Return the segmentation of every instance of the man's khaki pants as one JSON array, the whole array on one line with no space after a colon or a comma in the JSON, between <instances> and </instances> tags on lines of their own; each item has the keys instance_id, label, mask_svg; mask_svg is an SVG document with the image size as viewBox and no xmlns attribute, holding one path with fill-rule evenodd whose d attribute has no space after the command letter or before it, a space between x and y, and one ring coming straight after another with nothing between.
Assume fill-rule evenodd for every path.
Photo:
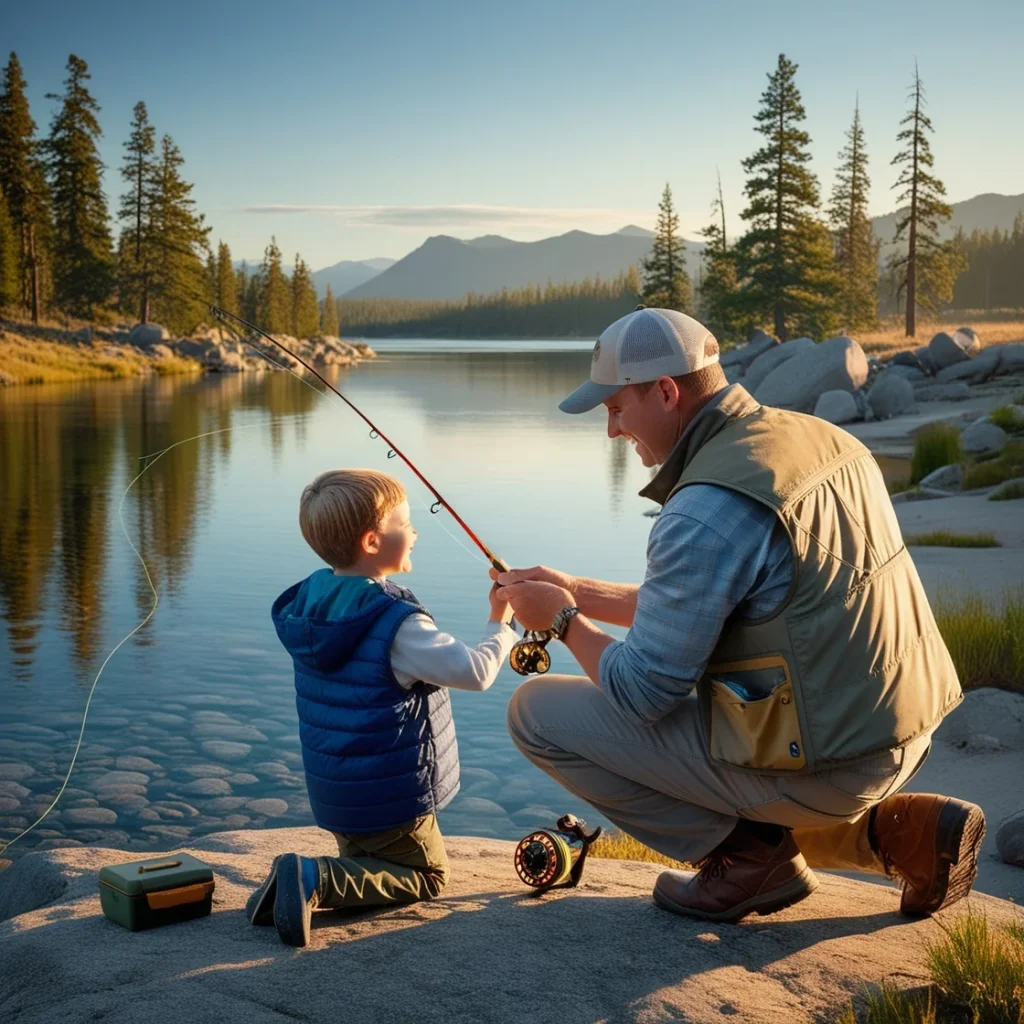
<instances>
[{"instance_id":1,"label":"man's khaki pants","mask_svg":"<svg viewBox=\"0 0 1024 1024\"><path fill-rule=\"evenodd\" d=\"M507 723L512 739L524 755L573 794L589 803L625 832L668 857L695 864L728 837L740 818L778 824L793 829L794 838L811 867L881 872L885 869L868 842L868 809L905 785L924 761L931 737L921 737L901 750L805 776L757 776L711 763L695 695L655 724L644 725L625 718L587 677L542 675L525 682L514 693L507 710Z\"/></svg>"},{"instance_id":2,"label":"man's khaki pants","mask_svg":"<svg viewBox=\"0 0 1024 1024\"><path fill-rule=\"evenodd\" d=\"M428 814L397 828L377 833L332 833L338 844L339 857L317 857L320 870L319 909L360 908L412 903L437 897L446 885L450 872L443 840L434 814Z\"/></svg>"}]
</instances>

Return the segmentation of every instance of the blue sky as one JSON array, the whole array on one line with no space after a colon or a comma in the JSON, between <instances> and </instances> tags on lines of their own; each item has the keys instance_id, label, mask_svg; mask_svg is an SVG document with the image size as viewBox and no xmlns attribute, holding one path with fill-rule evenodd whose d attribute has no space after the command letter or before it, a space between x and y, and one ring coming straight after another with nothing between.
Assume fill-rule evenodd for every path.
<instances>
[{"instance_id":1,"label":"blue sky","mask_svg":"<svg viewBox=\"0 0 1024 1024\"><path fill-rule=\"evenodd\" d=\"M826 196L858 93L871 161L872 214L893 209L895 135L917 58L935 126L935 169L953 202L983 192L1024 193L1024 4L1007 2L778 0L774 3L518 2L294 2L60 3L38 0L4 11L3 45L18 52L28 80L34 118L45 132L54 106L43 94L60 91L69 52L88 61L101 114L107 192L114 196L122 189L117 173L134 103L144 99L157 130L171 134L182 151L198 205L237 257L258 257L273 233L289 261L297 250L316 268L344 259L403 255L434 233L468 237L491 232L527 240L576 228L609 232L630 221L652 226L662 185L671 183L686 235L705 224L720 168L731 230L738 229L744 176L739 162L757 147L752 116L780 51L797 63L816 173Z\"/></svg>"}]
</instances>

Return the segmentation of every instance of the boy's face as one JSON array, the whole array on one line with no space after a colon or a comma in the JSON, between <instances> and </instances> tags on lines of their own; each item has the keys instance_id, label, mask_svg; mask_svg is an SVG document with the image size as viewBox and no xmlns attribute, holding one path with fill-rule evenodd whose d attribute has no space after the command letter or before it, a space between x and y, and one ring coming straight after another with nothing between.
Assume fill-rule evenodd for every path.
<instances>
[{"instance_id":1,"label":"boy's face","mask_svg":"<svg viewBox=\"0 0 1024 1024\"><path fill-rule=\"evenodd\" d=\"M418 535L410 521L410 509L408 501L403 501L390 512L379 531L375 531L379 547L375 557L380 575L408 572L412 569L411 552Z\"/></svg>"}]
</instances>

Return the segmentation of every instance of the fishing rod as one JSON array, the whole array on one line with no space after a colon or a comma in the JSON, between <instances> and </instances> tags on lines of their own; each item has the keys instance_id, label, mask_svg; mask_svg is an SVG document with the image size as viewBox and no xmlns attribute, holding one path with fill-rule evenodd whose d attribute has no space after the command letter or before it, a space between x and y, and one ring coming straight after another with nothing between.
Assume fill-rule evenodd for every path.
<instances>
[{"instance_id":1,"label":"fishing rod","mask_svg":"<svg viewBox=\"0 0 1024 1024\"><path fill-rule=\"evenodd\" d=\"M370 428L370 437L384 441L389 447L388 458L397 457L403 461L437 500L429 507L432 514L437 514L442 506L446 509L498 572L509 572L509 567L505 562L493 554L435 487L430 483L407 456L352 402L311 365L274 337L241 317L215 305L209 305L213 315L230 327L229 317L282 350L312 373L327 387L351 408Z\"/></svg>"}]
</instances>

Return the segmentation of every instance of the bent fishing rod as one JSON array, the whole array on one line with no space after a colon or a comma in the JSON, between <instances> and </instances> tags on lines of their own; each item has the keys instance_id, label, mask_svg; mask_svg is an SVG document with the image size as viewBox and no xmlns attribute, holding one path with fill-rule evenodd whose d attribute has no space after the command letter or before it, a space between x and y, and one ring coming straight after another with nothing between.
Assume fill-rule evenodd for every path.
<instances>
[{"instance_id":1,"label":"bent fishing rod","mask_svg":"<svg viewBox=\"0 0 1024 1024\"><path fill-rule=\"evenodd\" d=\"M236 314L214 305L209 305L212 314L230 327L229 318L237 322L278 347L303 366L352 409L370 428L370 438L383 440L389 447L388 458L399 457L437 500L429 507L432 514L437 514L442 507L446 509L497 571L506 573L510 569L505 562L493 554L435 487L426 478L405 454L352 402L311 365L274 337Z\"/></svg>"}]
</instances>

